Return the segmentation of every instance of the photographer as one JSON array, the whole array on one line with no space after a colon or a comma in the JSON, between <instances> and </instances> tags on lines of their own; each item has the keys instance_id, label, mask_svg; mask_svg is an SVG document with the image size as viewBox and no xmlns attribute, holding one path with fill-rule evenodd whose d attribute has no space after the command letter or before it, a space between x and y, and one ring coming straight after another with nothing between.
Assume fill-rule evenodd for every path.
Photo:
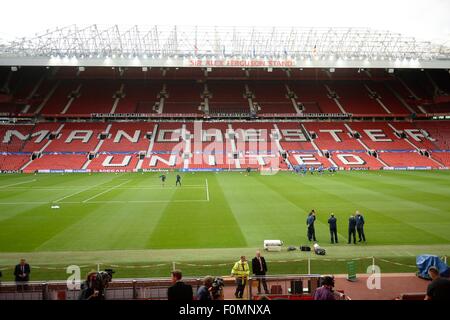
<instances>
[{"instance_id":1,"label":"photographer","mask_svg":"<svg viewBox=\"0 0 450 320\"><path fill-rule=\"evenodd\" d=\"M79 300L100 300L104 299L104 297L102 298L103 294L101 294L97 287L96 289L97 276L97 272L90 272L87 276L87 277L86 281L81 284L81 289L80 293Z\"/></svg>"},{"instance_id":2,"label":"photographer","mask_svg":"<svg viewBox=\"0 0 450 320\"><path fill-rule=\"evenodd\" d=\"M336 300L340 299L340 294L334 292L335 281L333 276L324 276L321 282L321 287L317 288L314 293L313 299L316 300Z\"/></svg>"},{"instance_id":3,"label":"photographer","mask_svg":"<svg viewBox=\"0 0 450 320\"><path fill-rule=\"evenodd\" d=\"M210 276L206 276L203 281L203 285L199 287L198 291L197 292L197 300L205 301L210 300L212 299L211 290L212 284L214 279Z\"/></svg>"},{"instance_id":4,"label":"photographer","mask_svg":"<svg viewBox=\"0 0 450 320\"><path fill-rule=\"evenodd\" d=\"M216 277L212 283L211 287L209 289L210 293L211 291L212 300L224 300L224 294L223 290L224 286L224 282L222 278L218 277Z\"/></svg>"},{"instance_id":5,"label":"photographer","mask_svg":"<svg viewBox=\"0 0 450 320\"><path fill-rule=\"evenodd\" d=\"M82 283L80 293L79 300L105 300L105 290L108 286L109 282L111 282L114 271L108 268L107 270L99 272L90 272L87 276L86 281Z\"/></svg>"}]
</instances>

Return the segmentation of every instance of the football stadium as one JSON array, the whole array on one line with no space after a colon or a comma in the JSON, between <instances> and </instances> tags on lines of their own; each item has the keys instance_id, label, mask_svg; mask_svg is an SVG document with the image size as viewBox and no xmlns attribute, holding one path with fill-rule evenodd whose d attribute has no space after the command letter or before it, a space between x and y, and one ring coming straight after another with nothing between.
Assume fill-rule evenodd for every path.
<instances>
[{"instance_id":1,"label":"football stadium","mask_svg":"<svg viewBox=\"0 0 450 320\"><path fill-rule=\"evenodd\" d=\"M450 47L385 30L349 27L240 27L161 25L70 25L47 30L0 44L0 300L77 300L83 290L84 280L94 286L92 298L171 300L172 276L191 286L193 299L200 299L203 284L220 299L255 300L266 299L313 300L331 286L333 298L360 300L424 299L429 296L430 267L443 277L450 275L447 263L450 246Z\"/></svg>"}]
</instances>

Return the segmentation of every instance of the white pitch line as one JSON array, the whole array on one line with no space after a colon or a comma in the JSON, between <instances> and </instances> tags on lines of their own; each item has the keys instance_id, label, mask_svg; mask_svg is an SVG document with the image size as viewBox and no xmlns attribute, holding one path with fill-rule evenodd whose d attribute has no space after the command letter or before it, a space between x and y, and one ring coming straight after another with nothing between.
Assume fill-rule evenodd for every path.
<instances>
[{"instance_id":1,"label":"white pitch line","mask_svg":"<svg viewBox=\"0 0 450 320\"><path fill-rule=\"evenodd\" d=\"M99 196L115 189L116 188L117 188L131 181L132 180L127 180L129 181L126 181L116 186L110 188L89 198L83 201L82 203L85 203Z\"/></svg>"},{"instance_id":2,"label":"white pitch line","mask_svg":"<svg viewBox=\"0 0 450 320\"><path fill-rule=\"evenodd\" d=\"M207 200L209 203L210 200L209 195L209 191L208 182L207 178L205 179L206 183L206 190Z\"/></svg>"},{"instance_id":3,"label":"white pitch line","mask_svg":"<svg viewBox=\"0 0 450 320\"><path fill-rule=\"evenodd\" d=\"M48 204L51 202L42 202L36 201L38 202L0 202L0 205L22 205L22 204L26 205L29 204L27 205L42 204Z\"/></svg>"},{"instance_id":4,"label":"white pitch line","mask_svg":"<svg viewBox=\"0 0 450 320\"><path fill-rule=\"evenodd\" d=\"M33 191L46 190L56 191L59 190L80 190L80 188L89 188L92 186L67 186L65 187L42 187L32 188ZM178 187L172 187L168 186L164 187L158 186L148 186L146 187L124 187L118 188L116 189L125 190L155 190L176 189L181 189ZM183 185L183 189L188 188L205 188L205 185ZM13 187L9 189L20 190L28 190L31 188L27 187ZM96 189L100 189L101 190L109 187L96 187Z\"/></svg>"},{"instance_id":5,"label":"white pitch line","mask_svg":"<svg viewBox=\"0 0 450 320\"><path fill-rule=\"evenodd\" d=\"M188 199L184 200L120 200L94 201L90 201L87 203L83 201L67 201L57 202L60 204L109 204L128 203L132 204L149 203L169 203L178 202L182 203L197 202L208 202L208 200L200 199ZM47 204L51 204L54 202L0 202L0 205L22 205Z\"/></svg>"},{"instance_id":6,"label":"white pitch line","mask_svg":"<svg viewBox=\"0 0 450 320\"><path fill-rule=\"evenodd\" d=\"M127 203L131 204L150 203L161 203L184 202L207 202L210 200L200 199L188 199L184 200L117 200L95 201L91 201L87 202L81 201L65 201L57 202L60 204L106 204ZM24 205L47 204L51 204L55 202L47 201L35 201L33 202L0 202L0 206L3 205Z\"/></svg>"},{"instance_id":7,"label":"white pitch line","mask_svg":"<svg viewBox=\"0 0 450 320\"><path fill-rule=\"evenodd\" d=\"M110 182L110 181L106 182L103 182L90 187L88 187L76 192L63 197L52 202L56 203L61 201L65 199L76 195L93 188L98 186L102 184Z\"/></svg>"},{"instance_id":8,"label":"white pitch line","mask_svg":"<svg viewBox=\"0 0 450 320\"><path fill-rule=\"evenodd\" d=\"M0 187L1 188L6 188L12 186L23 184L34 182L37 180L35 179L32 180L23 182L21 182L12 184L1 186Z\"/></svg>"},{"instance_id":9,"label":"white pitch line","mask_svg":"<svg viewBox=\"0 0 450 320\"><path fill-rule=\"evenodd\" d=\"M105 204L112 203L110 204L117 203L137 203L135 204L142 203L162 203L183 202L206 202L209 200L199 199L187 199L185 200L120 200L100 201L89 201L89 204ZM75 204L76 203L81 203L79 202L60 202L63 203L71 203Z\"/></svg>"}]
</instances>

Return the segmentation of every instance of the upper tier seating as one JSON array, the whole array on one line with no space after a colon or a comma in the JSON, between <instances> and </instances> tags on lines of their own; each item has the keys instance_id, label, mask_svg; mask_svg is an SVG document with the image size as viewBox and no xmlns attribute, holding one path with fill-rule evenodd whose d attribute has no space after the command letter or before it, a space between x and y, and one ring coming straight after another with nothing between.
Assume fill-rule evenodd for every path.
<instances>
[{"instance_id":1,"label":"upper tier seating","mask_svg":"<svg viewBox=\"0 0 450 320\"><path fill-rule=\"evenodd\" d=\"M171 82L166 82L168 97L164 102L164 113L200 113L202 112L198 109L202 101L201 95L203 92L203 85L195 82L196 81L173 81Z\"/></svg>"},{"instance_id":2,"label":"upper tier seating","mask_svg":"<svg viewBox=\"0 0 450 320\"><path fill-rule=\"evenodd\" d=\"M343 107L347 113L358 114L386 114L387 112L382 107L376 100L369 97L369 91L364 87L364 83L353 81L341 81L337 82L333 82L329 86L331 90L336 92L339 98L338 100Z\"/></svg>"},{"instance_id":3,"label":"upper tier seating","mask_svg":"<svg viewBox=\"0 0 450 320\"><path fill-rule=\"evenodd\" d=\"M335 101L328 97L328 92L323 82L301 81L297 81L288 83L289 88L297 95L297 101L305 104L306 106L305 113L314 113L318 112L323 113L343 113L339 108ZM308 106L314 106L314 109L309 109Z\"/></svg>"},{"instance_id":4,"label":"upper tier seating","mask_svg":"<svg viewBox=\"0 0 450 320\"><path fill-rule=\"evenodd\" d=\"M270 82L268 81L264 82L260 81L262 82L251 83L248 85L250 90L255 96L253 102L258 104L261 109L257 112L264 113L295 113L296 111L293 106L291 100L287 96L287 90L283 82Z\"/></svg>"}]
</instances>

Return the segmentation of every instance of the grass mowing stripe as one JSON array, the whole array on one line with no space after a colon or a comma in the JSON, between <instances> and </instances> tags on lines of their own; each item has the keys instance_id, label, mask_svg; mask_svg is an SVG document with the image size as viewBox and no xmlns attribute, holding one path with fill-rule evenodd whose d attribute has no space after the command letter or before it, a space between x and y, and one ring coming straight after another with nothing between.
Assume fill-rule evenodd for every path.
<instances>
[{"instance_id":1,"label":"grass mowing stripe","mask_svg":"<svg viewBox=\"0 0 450 320\"><path fill-rule=\"evenodd\" d=\"M399 198L406 202L413 204L415 207L420 206L424 207L428 209L427 211L431 213L446 217L448 218L448 215L444 214L441 209L429 204L423 203L430 199L435 198L448 199L450 196L450 192L443 190L438 190L434 193L428 192L425 190L421 190L416 187L412 187L408 188L408 191L414 190L424 196L424 200L419 204L416 202L411 200L411 196L408 197L404 190L397 184L386 182L380 181L376 181L378 187L383 187L384 192L383 194L387 197L392 197ZM368 180L373 181L370 177L361 175L359 176L353 176L351 182L358 185ZM441 194L444 192L445 194Z\"/></svg>"},{"instance_id":2,"label":"grass mowing stripe","mask_svg":"<svg viewBox=\"0 0 450 320\"><path fill-rule=\"evenodd\" d=\"M273 191L253 178L254 175L231 174L216 176L219 182L235 220L237 221L248 245L253 246L260 244L265 239L278 239L282 238L285 243L298 242L298 230L303 230L303 222L306 217L306 211L295 206L292 203L283 201L284 200L278 193ZM274 178L277 180L282 176Z\"/></svg>"},{"instance_id":3,"label":"grass mowing stripe","mask_svg":"<svg viewBox=\"0 0 450 320\"><path fill-rule=\"evenodd\" d=\"M39 251L72 250L104 250L152 248L188 248L241 247L262 245L261 239L273 236L280 237L288 245L300 245L306 238L305 211L314 208L319 211L316 232L322 246L326 246L329 241L327 219L327 214L333 211L340 221L338 231L346 232L348 214L359 208L367 219L366 232L369 242L365 246L340 244L332 249L345 248L348 256L360 248L370 255L376 244L393 244L385 248L386 254L409 256L396 250L395 245L404 244L449 244L450 217L449 202L443 197L450 188L449 172L431 171L418 174L414 172L360 172L352 171L331 175L299 177L291 173L280 173L274 176L245 175L237 173L181 173L184 181L191 185L202 185L197 189L185 187L175 191L150 188L150 184L156 186L157 174L128 174L119 177L132 179L129 184L116 189L86 203L81 202L86 198L107 189L98 188L62 201L61 209L53 210L42 201L62 197L73 190L62 189L51 192L31 187L81 187L100 182L105 177L118 177L113 174L91 174L39 175L39 183L12 186L10 192L0 192L0 202L15 204L0 206L0 252L35 250ZM27 180L17 174L13 180L0 177L0 182L6 185ZM236 217L230 217L230 205L237 211ZM206 201L206 178L211 202ZM219 179L223 182L226 198L217 182ZM121 183L120 179L114 179L109 188ZM149 243L149 235L155 231L155 226L158 230ZM169 180L175 184L174 176L169 173ZM246 237L240 241L238 231ZM158 223L161 213L166 217ZM199 257L194 251L192 261ZM204 201L183 201L200 199ZM152 202L148 201L172 201L168 202ZM46 244L38 246L50 238Z\"/></svg>"},{"instance_id":4,"label":"grass mowing stripe","mask_svg":"<svg viewBox=\"0 0 450 320\"><path fill-rule=\"evenodd\" d=\"M132 180L128 180L122 183L117 186L112 187L106 190L91 197L81 202L85 203L93 199L98 197L99 196L111 191L131 181Z\"/></svg>"},{"instance_id":5,"label":"grass mowing stripe","mask_svg":"<svg viewBox=\"0 0 450 320\"><path fill-rule=\"evenodd\" d=\"M209 202L210 199L209 194L208 182L207 178L205 179L206 185L206 191L207 201Z\"/></svg>"},{"instance_id":6,"label":"grass mowing stripe","mask_svg":"<svg viewBox=\"0 0 450 320\"><path fill-rule=\"evenodd\" d=\"M301 199L294 199L291 197L298 197L298 195L289 193L283 188L278 187L272 183L269 180L262 176L257 177L258 181L275 192L281 197L304 212L304 216L302 216L302 231L304 230L304 234L306 235L306 223L303 225L303 221L306 221L306 213L313 208L317 208L317 205L310 205L309 209L305 209L297 202ZM324 231L328 230L327 222L322 222L320 219L316 220L317 231ZM341 240L347 236L338 231L338 235ZM341 231L341 228L337 229ZM316 232L317 237L318 232Z\"/></svg>"},{"instance_id":7,"label":"grass mowing stripe","mask_svg":"<svg viewBox=\"0 0 450 320\"><path fill-rule=\"evenodd\" d=\"M380 216L385 217L384 222L390 221L396 221L415 230L429 235L429 238L434 238L446 241L446 240L403 220L400 218L396 218L392 215L388 216L385 212L378 209L378 206L369 206L364 197L357 197L352 194L347 194L341 190L361 190L363 194L369 194L376 199L385 198L396 199L392 202L397 203L401 202L397 198L390 196L386 196L384 193L376 191L372 185L369 190L365 187L359 186L356 187L353 183L353 179L344 179L337 181L334 179L327 180L328 188L333 191L328 191L325 187L319 188L312 183L316 182L313 179L322 179L325 177L311 177L312 179L306 179L302 181L309 186L307 187L314 189L325 198L332 199L336 202L337 198L346 203L352 203L356 205L350 210L347 212L353 212L358 208L364 215L365 213L366 222L369 220L368 213L377 213L377 217L374 218L371 223L366 223L365 227L367 237L370 233L369 231L374 222L378 220ZM330 195L329 197L324 197L324 193ZM388 235L387 231L384 231L385 237ZM389 224L385 224L385 228L389 226ZM321 215L318 220L323 219ZM296 178L291 175L291 179Z\"/></svg>"},{"instance_id":8,"label":"grass mowing stripe","mask_svg":"<svg viewBox=\"0 0 450 320\"><path fill-rule=\"evenodd\" d=\"M246 246L247 244L243 235L240 229L239 222L235 220L228 207L229 203L227 199L222 194L219 186L216 182L219 176L209 174L197 173L194 175L188 175L183 179L201 179L205 184L205 176L208 176L208 190L215 196L208 201L197 203L178 203L174 202L168 204L164 210L148 241L148 247L160 249L179 247L184 248L200 248L204 247L211 248L217 247L221 248ZM183 194L174 194L173 201L177 201ZM202 192L202 198L205 199L205 194ZM193 194L191 197L198 196Z\"/></svg>"},{"instance_id":9,"label":"grass mowing stripe","mask_svg":"<svg viewBox=\"0 0 450 320\"><path fill-rule=\"evenodd\" d=\"M390 195L386 194L386 188L384 188L380 191L375 190L372 186L369 190L368 187L362 186L357 182L355 182L355 179L350 179L352 180L346 178L339 181L333 181L339 184L351 184L353 188L357 189L361 188L366 191L363 192L369 194L374 194L374 198L381 199L381 198L390 199L384 203L393 203L397 206L402 203L404 209L409 207L414 208L418 207L423 207L427 208L428 206L413 201L407 200L402 199L394 195ZM442 242L442 240L447 241L439 236L426 230L415 224L403 218L397 214L393 215L388 215L384 206L382 211L380 206L374 206L370 207L363 203L359 206L369 211L376 212L379 216L383 216L388 219L396 220L399 224L411 227L422 232L430 237L439 238ZM363 201L358 200L359 203ZM432 208L434 210L436 209Z\"/></svg>"}]
</instances>

